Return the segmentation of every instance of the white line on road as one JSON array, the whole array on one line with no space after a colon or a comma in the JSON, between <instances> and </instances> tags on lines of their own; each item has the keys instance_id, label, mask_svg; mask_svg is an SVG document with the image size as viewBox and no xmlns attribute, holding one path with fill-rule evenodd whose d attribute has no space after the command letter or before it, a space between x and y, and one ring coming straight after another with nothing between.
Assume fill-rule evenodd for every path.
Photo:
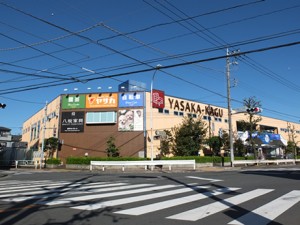
<instances>
[{"instance_id":1,"label":"white line on road","mask_svg":"<svg viewBox=\"0 0 300 225\"><path fill-rule=\"evenodd\" d=\"M187 178L196 179L203 180L211 182L219 182L224 180L214 179L206 178L202 177L190 176L186 176Z\"/></svg>"},{"instance_id":2,"label":"white line on road","mask_svg":"<svg viewBox=\"0 0 300 225\"><path fill-rule=\"evenodd\" d=\"M119 214L136 215L140 215L160 210L188 203L215 196L229 192L238 190L240 188L222 188L211 192L208 192L200 193L188 196L175 199L169 200L164 201L143 206L128 209L119 211L115 212Z\"/></svg>"},{"instance_id":3,"label":"white line on road","mask_svg":"<svg viewBox=\"0 0 300 225\"><path fill-rule=\"evenodd\" d=\"M101 202L100 203L83 205L79 206L73 207L72 208L83 210L93 210L101 208L109 207L113 206L126 204L141 201L158 198L177 194L185 193L201 189L207 189L211 187L209 186L195 186L197 187L184 188L168 191L161 192L157 193L143 195L114 200Z\"/></svg>"},{"instance_id":4,"label":"white line on road","mask_svg":"<svg viewBox=\"0 0 300 225\"><path fill-rule=\"evenodd\" d=\"M272 189L257 189L252 191L237 195L237 196L232 197L216 202L200 207L184 212L168 217L166 218L171 219L190 221L196 221L198 220L214 214L229 208L235 205L240 204L247 201L270 192L274 190Z\"/></svg>"},{"instance_id":5,"label":"white line on road","mask_svg":"<svg viewBox=\"0 0 300 225\"><path fill-rule=\"evenodd\" d=\"M20 197L13 198L3 199L3 201L7 201L20 202L33 199L39 199L57 197L67 195L82 194L86 194L104 192L112 191L117 190L122 190L126 189L142 187L149 186L149 184L145 184L129 185L125 186L124 183L116 183L114 184L107 184L104 186L99 184L100 188L100 190L97 186L89 187L80 187L75 189L73 188L65 188L56 190L46 191L47 192L38 191L41 193L38 195L31 195L32 193L31 194L30 192L30 196ZM101 188L101 187L105 187L106 188ZM27 195L29 194L28 192Z\"/></svg>"},{"instance_id":6,"label":"white line on road","mask_svg":"<svg viewBox=\"0 0 300 225\"><path fill-rule=\"evenodd\" d=\"M130 194L141 193L149 191L153 191L170 188L178 187L180 185L175 185L153 186L153 184L141 184L137 185L128 185L128 187L131 186L132 188L145 187L147 188L145 188L135 189L117 192L111 192L107 193L99 194L88 195L75 197L63 199L61 200L48 201L44 202L39 202L38 204L52 205L65 204L76 202L83 201L98 199L108 197L112 197ZM151 186L152 186L152 187L148 187Z\"/></svg>"},{"instance_id":7,"label":"white line on road","mask_svg":"<svg viewBox=\"0 0 300 225\"><path fill-rule=\"evenodd\" d=\"M290 208L294 205L300 201L300 191L298 190L294 190L260 207L249 213L245 214L245 215L234 220L227 224L234 225L241 225L245 224L250 225L266 225L270 223L270 222Z\"/></svg>"}]
</instances>

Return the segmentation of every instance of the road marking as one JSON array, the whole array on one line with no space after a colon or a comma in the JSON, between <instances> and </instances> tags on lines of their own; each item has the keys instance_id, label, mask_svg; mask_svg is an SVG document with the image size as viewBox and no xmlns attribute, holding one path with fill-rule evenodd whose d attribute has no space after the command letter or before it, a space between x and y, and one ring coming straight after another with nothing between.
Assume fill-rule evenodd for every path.
<instances>
[{"instance_id":1,"label":"road marking","mask_svg":"<svg viewBox=\"0 0 300 225\"><path fill-rule=\"evenodd\" d=\"M36 185L40 184L43 185L47 185L53 183L53 181L49 180L46 180L42 181L30 181L30 183L26 182L18 181L20 182L14 181L2 181L0 185L0 190L7 190L7 188L14 188L18 187L21 188L28 187L28 186L32 187L32 185ZM68 182L55 182L56 184L61 183L70 183Z\"/></svg>"},{"instance_id":2,"label":"road marking","mask_svg":"<svg viewBox=\"0 0 300 225\"><path fill-rule=\"evenodd\" d=\"M101 202L101 203L83 205L79 206L73 207L72 208L83 210L93 210L101 208L109 207L113 206L126 204L136 202L152 199L168 196L178 194L185 193L197 190L210 188L210 186L196 186L194 187L177 189L175 190L167 191L156 193L143 195L114 200Z\"/></svg>"},{"instance_id":3,"label":"road marking","mask_svg":"<svg viewBox=\"0 0 300 225\"><path fill-rule=\"evenodd\" d=\"M251 191L232 197L216 202L200 207L187 211L174 215L166 218L171 219L190 221L196 221L198 220L222 211L231 207L242 203L257 197L268 193L274 190L275 189L258 189Z\"/></svg>"},{"instance_id":4,"label":"road marking","mask_svg":"<svg viewBox=\"0 0 300 225\"><path fill-rule=\"evenodd\" d=\"M111 191L124 190L132 188L150 186L152 186L147 184L130 185L124 186L124 184L122 183L117 183L113 184L99 185L101 187L105 187L107 188L98 189L98 187L96 186L87 187L87 186L83 187L79 187L74 190L74 188L66 188L54 190L46 191L45 192L39 191L40 194L43 194L41 195L33 195L30 192L30 196L21 197L11 198L4 199L4 201L8 201L19 202L27 200L36 199L41 199L45 198L62 196L67 195L87 193L89 194L93 193L97 193ZM88 192L84 190L89 189ZM112 187L112 186L116 186L117 187Z\"/></svg>"},{"instance_id":5,"label":"road marking","mask_svg":"<svg viewBox=\"0 0 300 225\"><path fill-rule=\"evenodd\" d=\"M233 191L239 190L241 188L223 188L208 192L200 193L188 196L175 199L169 200L164 201L143 206L128 209L119 211L115 212L119 214L136 215L140 215L160 210L180 205L203 199Z\"/></svg>"},{"instance_id":6,"label":"road marking","mask_svg":"<svg viewBox=\"0 0 300 225\"><path fill-rule=\"evenodd\" d=\"M92 200L99 198L112 197L130 194L141 193L149 191L155 191L163 189L172 188L180 186L181 185L173 185L153 186L153 184L140 184L138 185L132 185L127 188L132 188L147 187L145 188L135 189L117 192L112 192L100 194L87 195L69 198L67 198L60 200L49 201L39 202L36 204L55 205L62 204L75 203L73 202ZM148 187L151 186L152 186L152 187Z\"/></svg>"},{"instance_id":7,"label":"road marking","mask_svg":"<svg viewBox=\"0 0 300 225\"><path fill-rule=\"evenodd\" d=\"M203 180L211 182L219 182L224 180L214 179L207 178L192 176L186 176L187 178L196 179Z\"/></svg>"},{"instance_id":8,"label":"road marking","mask_svg":"<svg viewBox=\"0 0 300 225\"><path fill-rule=\"evenodd\" d=\"M246 214L234 220L227 224L236 225L241 225L245 224L250 225L266 225L268 224L277 217L296 204L300 201L300 191L298 190L294 190L258 208L249 213Z\"/></svg>"},{"instance_id":9,"label":"road marking","mask_svg":"<svg viewBox=\"0 0 300 225\"><path fill-rule=\"evenodd\" d=\"M63 185L67 185L71 184L68 182L64 182L66 183L58 183L60 184L55 183L45 184L47 183L42 184L38 184L24 185L20 183L21 184L18 184L23 186L12 187L0 188L1 193L8 193L20 191L20 190L18 189L22 189L21 191L28 191L39 190L42 188L40 187L46 188L58 187L62 187Z\"/></svg>"},{"instance_id":10,"label":"road marking","mask_svg":"<svg viewBox=\"0 0 300 225\"><path fill-rule=\"evenodd\" d=\"M125 183L110 183L104 182L102 183L96 183L83 186L79 184L74 184L66 186L67 187L61 186L57 186L57 188L51 189L44 189L40 188L36 191L25 192L21 192L19 191L24 191L28 189L18 190L17 191L19 192L15 193L5 194L0 195L0 199L9 197L9 199L4 199L4 201L13 201L18 202L30 199L33 199L47 197L52 197L70 193L70 194L75 192L79 190L85 190L89 189L90 190L86 191L87 193L92 192L93 189L105 187L110 187L106 190L111 190L111 187L116 186L121 186L127 184ZM33 188L31 189L35 190L37 189ZM24 196L23 200L21 197ZM71 190L70 192L65 192L68 191ZM11 198L13 197L17 197L17 198ZM54 187L56 186L52 186L52 188ZM19 197L20 197L19 201L18 198Z\"/></svg>"}]
</instances>

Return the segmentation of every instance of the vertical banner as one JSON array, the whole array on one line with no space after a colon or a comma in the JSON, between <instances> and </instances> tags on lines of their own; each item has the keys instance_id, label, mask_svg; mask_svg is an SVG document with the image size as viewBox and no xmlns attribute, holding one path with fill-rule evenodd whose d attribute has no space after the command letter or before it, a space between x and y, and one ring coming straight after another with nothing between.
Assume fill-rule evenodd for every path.
<instances>
[{"instance_id":1,"label":"vertical banner","mask_svg":"<svg viewBox=\"0 0 300 225\"><path fill-rule=\"evenodd\" d=\"M154 108L158 108L163 109L165 106L164 95L164 91L156 90L152 90L152 107Z\"/></svg>"},{"instance_id":2,"label":"vertical banner","mask_svg":"<svg viewBox=\"0 0 300 225\"><path fill-rule=\"evenodd\" d=\"M144 125L143 116L143 109L128 109L124 110L119 110L118 115L118 130L121 131L143 131L143 123Z\"/></svg>"}]
</instances>

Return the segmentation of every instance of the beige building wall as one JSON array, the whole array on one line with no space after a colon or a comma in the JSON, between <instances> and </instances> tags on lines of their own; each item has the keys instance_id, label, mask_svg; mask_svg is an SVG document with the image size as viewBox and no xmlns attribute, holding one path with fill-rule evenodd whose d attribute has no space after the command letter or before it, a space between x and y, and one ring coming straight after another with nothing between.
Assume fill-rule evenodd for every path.
<instances>
[{"instance_id":1,"label":"beige building wall","mask_svg":"<svg viewBox=\"0 0 300 225\"><path fill-rule=\"evenodd\" d=\"M201 116L208 129L207 137L212 136L217 136L220 129L228 131L228 110L214 105L208 104L204 104L197 102L179 98L169 96L165 96L165 107L162 111L156 108L151 109L150 98L150 93L146 92L146 121L147 143L147 155L150 156L152 147L151 138L151 127L153 128L153 135L155 135L155 131L169 130L175 126L178 126L182 123L183 117L187 116L191 113L195 118ZM160 140L153 140L153 152L154 158L160 153L159 149L160 145ZM153 110L152 113L153 113L151 118L151 110ZM232 129L236 131L236 127ZM151 126L151 120L153 125Z\"/></svg>"},{"instance_id":2,"label":"beige building wall","mask_svg":"<svg viewBox=\"0 0 300 225\"><path fill-rule=\"evenodd\" d=\"M61 95L54 99L54 100L47 104L46 111L44 107L35 114L30 118L23 123L22 136L22 141L28 142L28 148L32 148L36 149L41 150L42 141L44 136L45 139L52 137L58 137L59 133L59 123L60 107Z\"/></svg>"},{"instance_id":3,"label":"beige building wall","mask_svg":"<svg viewBox=\"0 0 300 225\"><path fill-rule=\"evenodd\" d=\"M155 136L155 131L160 130L169 129L182 123L183 116L188 116L188 114L196 114L197 117L201 116L204 123L205 123L208 129L207 137L212 136L218 136L219 129L225 130L228 134L228 112L227 108L221 108L217 106L209 104L204 104L197 102L179 98L169 96L165 96L165 106L164 110L159 112L157 108L151 109L150 100L150 93L146 93L146 125L148 137L147 140L147 155L151 156L151 110L153 110L153 133ZM262 116L262 121L257 124L264 126L276 127L278 132L274 132L280 134L286 141L291 140L291 128L295 130L296 139L294 141L300 145L300 124ZM241 113L232 115L232 122L233 138L237 139L237 121L246 120L248 115L243 113ZM159 154L160 140L153 140L153 153L154 157ZM209 110L207 110L211 107L215 113L211 114ZM199 112L199 107L201 110L201 115ZM183 113L180 115L177 113ZM209 116L211 120L208 120Z\"/></svg>"},{"instance_id":4,"label":"beige building wall","mask_svg":"<svg viewBox=\"0 0 300 225\"><path fill-rule=\"evenodd\" d=\"M165 108L160 110L155 108L153 110L150 104L150 93L146 91L145 96L144 119L144 128L146 137L144 141L144 135L139 135L140 140L138 142L140 146L139 148L141 152L145 147L146 156L150 158L152 153L153 159L160 153L158 149L160 146L160 140L153 140L153 152L152 147L151 137L154 136L156 131L162 131L166 129L170 129L181 124L184 116L188 116L189 114L194 117L198 117L200 116L210 132L206 136L217 136L220 129L224 130L228 133L228 109L213 105L205 104L185 99L169 96L165 96ZM59 128L61 111L61 96L59 96L47 104L46 117L44 107L34 115L23 123L23 128L22 141L28 142L28 148L41 149L41 145L43 138L43 132L45 131L44 138L56 137L59 138ZM300 143L300 123L292 123L282 120L266 117L262 117L262 121L258 124L266 126L276 127L278 134L282 135L284 139L291 140L291 129L296 130L296 137L295 142ZM232 119L233 137L237 138L237 121L246 120L247 114L232 114ZM117 131L117 125L113 128L117 138L117 143L121 142L120 138L122 135L122 141L126 141L131 140L134 133ZM94 128L97 135L101 138L102 129L99 126ZM81 141L82 144L89 143L90 137L87 136L87 138ZM123 147L125 152L131 152L132 148ZM44 119L47 118L46 123L46 128L44 131ZM117 111L120 109L113 109Z\"/></svg>"}]
</instances>

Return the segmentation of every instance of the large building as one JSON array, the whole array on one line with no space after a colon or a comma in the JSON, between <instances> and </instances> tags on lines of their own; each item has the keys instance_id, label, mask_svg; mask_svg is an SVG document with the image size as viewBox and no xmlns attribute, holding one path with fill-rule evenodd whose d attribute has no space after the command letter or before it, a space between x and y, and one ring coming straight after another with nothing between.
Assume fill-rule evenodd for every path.
<instances>
[{"instance_id":1,"label":"large building","mask_svg":"<svg viewBox=\"0 0 300 225\"><path fill-rule=\"evenodd\" d=\"M228 109L209 104L205 104L182 98L165 95L162 91L153 90L153 99L151 99L151 92L145 90L145 85L131 81L119 85L119 92L105 93L101 92L97 93L63 94L57 97L25 122L23 126L22 141L28 142L28 148L40 149L44 138L55 137L59 139L62 144L61 150L57 152L59 158L64 159L70 156L106 156L107 141L110 137L114 137L116 146L119 148L121 156L147 157L149 158L154 157L159 154L160 138L153 138L151 143L151 138L156 136L162 131L173 127L182 123L183 117L188 116L195 118L200 117L207 124L208 130L207 136L215 136L219 135L220 131L228 130ZM300 134L300 124L262 116L262 120L257 128L260 132L267 132L279 136L284 145L291 137L291 130L296 133ZM233 137L243 136L240 128L239 121L244 120L246 116L242 113L232 114L232 123ZM300 135L294 135L298 139L294 142L300 142ZM154 103L156 108L151 107L151 101Z\"/></svg>"}]
</instances>

